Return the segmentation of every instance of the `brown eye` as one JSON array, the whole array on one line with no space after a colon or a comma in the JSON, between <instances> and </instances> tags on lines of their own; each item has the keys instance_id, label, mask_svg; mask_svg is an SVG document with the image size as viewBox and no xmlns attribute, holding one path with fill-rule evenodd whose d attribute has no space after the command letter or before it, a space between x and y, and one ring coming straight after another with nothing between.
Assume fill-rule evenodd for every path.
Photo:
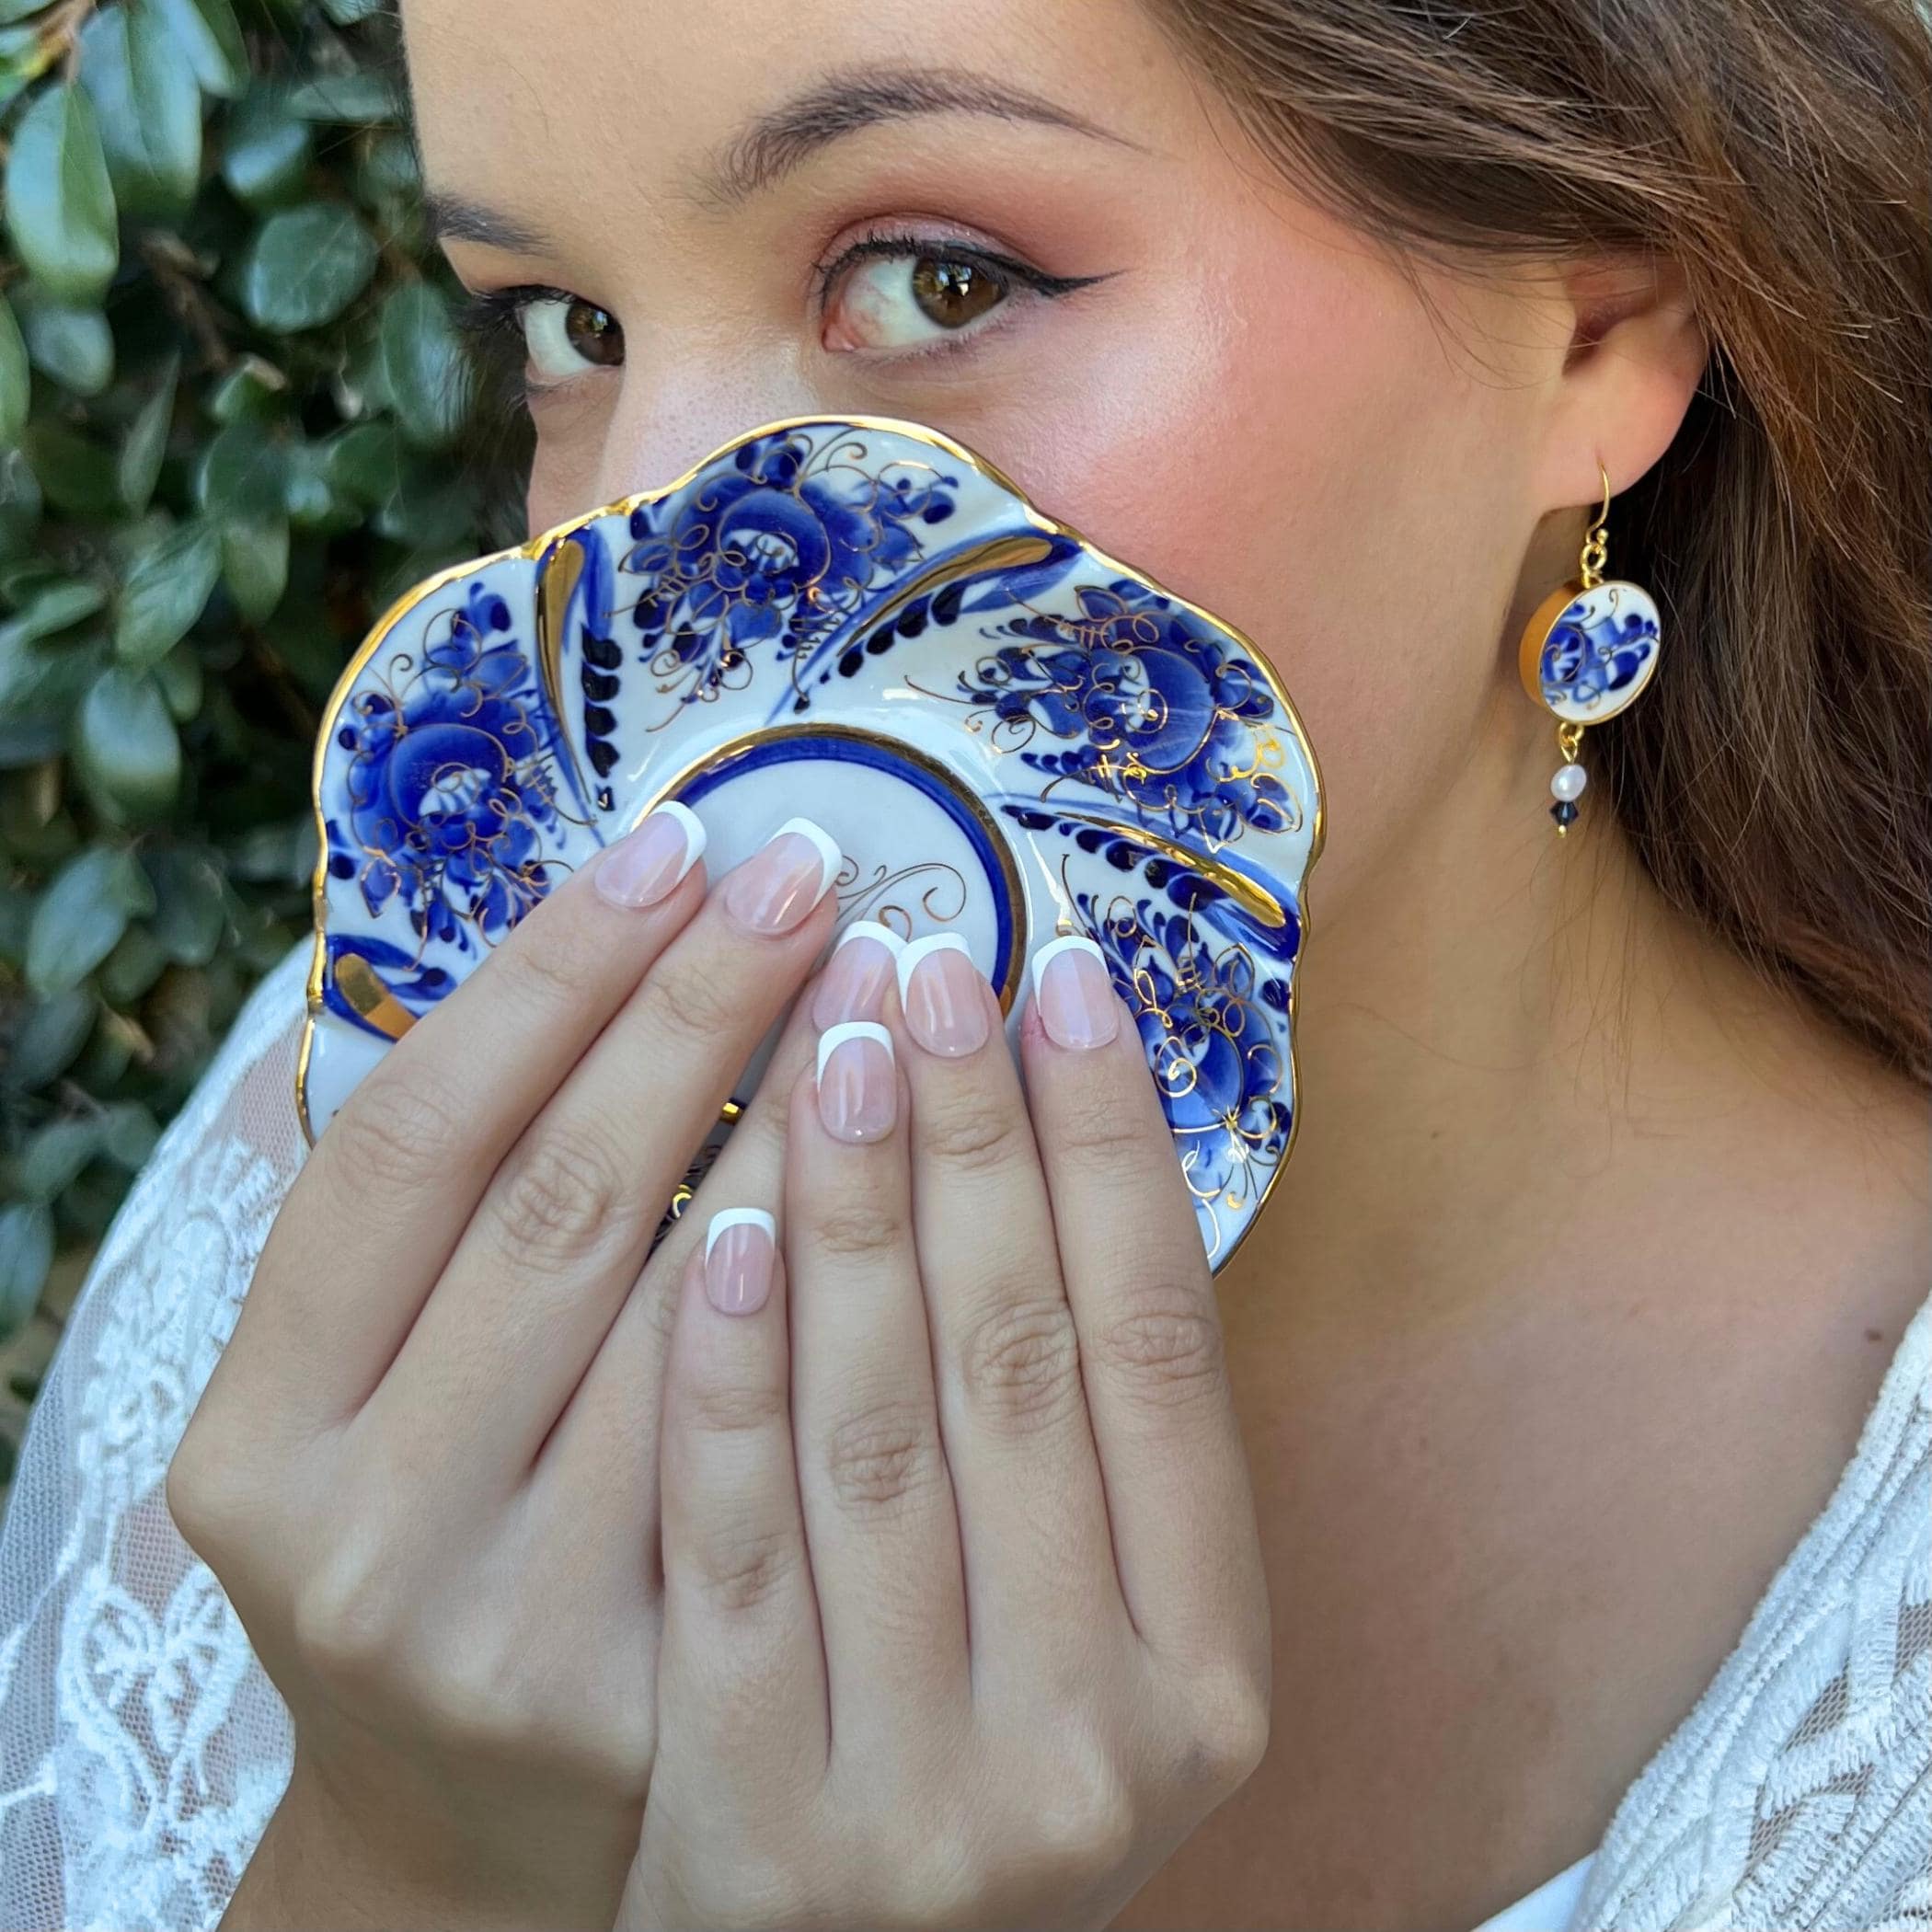
<instances>
[{"instance_id":1,"label":"brown eye","mask_svg":"<svg viewBox=\"0 0 1932 1932\"><path fill-rule=\"evenodd\" d=\"M991 309L1008 293L1000 279L984 266L969 260L926 257L914 262L911 278L912 293L922 312L942 328L958 328Z\"/></svg>"},{"instance_id":2,"label":"brown eye","mask_svg":"<svg viewBox=\"0 0 1932 1932\"><path fill-rule=\"evenodd\" d=\"M620 366L624 361L623 328L613 315L585 299L558 294L532 299L522 309L522 321L530 375L537 386L555 386L592 369Z\"/></svg>"},{"instance_id":3,"label":"brown eye","mask_svg":"<svg viewBox=\"0 0 1932 1932\"><path fill-rule=\"evenodd\" d=\"M563 318L566 339L587 361L599 366L615 366L623 362L624 343L622 328L608 312L583 300L571 301Z\"/></svg>"}]
</instances>

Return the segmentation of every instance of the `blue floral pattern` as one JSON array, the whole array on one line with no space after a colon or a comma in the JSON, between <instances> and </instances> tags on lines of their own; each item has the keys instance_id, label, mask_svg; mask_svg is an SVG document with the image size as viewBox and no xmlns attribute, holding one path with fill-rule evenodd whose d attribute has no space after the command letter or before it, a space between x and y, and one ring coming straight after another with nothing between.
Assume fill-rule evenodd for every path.
<instances>
[{"instance_id":1,"label":"blue floral pattern","mask_svg":"<svg viewBox=\"0 0 1932 1932\"><path fill-rule=\"evenodd\" d=\"M1211 852L1236 840L1248 828L1266 834L1294 830L1301 821L1297 802L1280 776L1279 707L1267 682L1253 664L1169 600L1124 579L1102 587L1078 586L1076 615L1030 612L996 627L994 634L1014 638L960 676L957 692L997 750L1014 753L1046 781L1034 794L1051 799L1058 787L1075 779L1104 794L1149 829L1202 842Z\"/></svg>"},{"instance_id":2,"label":"blue floral pattern","mask_svg":"<svg viewBox=\"0 0 1932 1932\"><path fill-rule=\"evenodd\" d=\"M1562 715L1611 715L1622 706L1614 702L1644 674L1659 645L1660 623L1649 598L1634 587L1612 582L1586 591L1570 603L1549 630L1540 652L1538 670L1545 702Z\"/></svg>"},{"instance_id":3,"label":"blue floral pattern","mask_svg":"<svg viewBox=\"0 0 1932 1932\"><path fill-rule=\"evenodd\" d=\"M553 867L544 857L546 838L567 814L559 797L559 742L554 720L503 598L475 583L418 661L405 654L389 661L382 680L356 691L336 722L334 744L343 755L342 813L326 817L328 870L334 880L353 880L371 916L399 900L420 941L454 944L461 952L499 938L551 888Z\"/></svg>"},{"instance_id":4,"label":"blue floral pattern","mask_svg":"<svg viewBox=\"0 0 1932 1932\"><path fill-rule=\"evenodd\" d=\"M1227 1226L1239 1224L1270 1184L1288 1151L1294 1122L1293 1068L1281 1048L1301 923L1292 911L1284 926L1264 933L1198 875L1156 857L1139 858L1135 885L1109 895L1076 891L1073 901L1088 933L1100 947L1118 991L1133 1014L1171 1128L1210 1258L1216 1260Z\"/></svg>"},{"instance_id":5,"label":"blue floral pattern","mask_svg":"<svg viewBox=\"0 0 1932 1932\"><path fill-rule=\"evenodd\" d=\"M798 666L856 619L877 587L895 582L926 555L921 534L953 515L957 477L898 461L868 471L863 441L814 444L792 432L776 432L740 447L727 474L708 474L685 491L633 509L623 571L641 585L631 613L646 666L661 689L684 704L709 701L751 683L753 652L766 646L775 661Z\"/></svg>"}]
</instances>

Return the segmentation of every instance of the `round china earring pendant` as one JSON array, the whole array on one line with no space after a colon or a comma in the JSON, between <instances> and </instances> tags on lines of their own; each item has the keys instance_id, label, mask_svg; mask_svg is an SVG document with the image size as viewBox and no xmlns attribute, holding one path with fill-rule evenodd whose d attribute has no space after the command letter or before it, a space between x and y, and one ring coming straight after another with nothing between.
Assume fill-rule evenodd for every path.
<instances>
[{"instance_id":1,"label":"round china earring pendant","mask_svg":"<svg viewBox=\"0 0 1932 1932\"><path fill-rule=\"evenodd\" d=\"M1561 764L1551 779L1551 815L1560 836L1576 822L1588 778L1578 757L1584 729L1619 714L1638 698L1656 671L1661 641L1659 613L1653 599L1639 585L1602 576L1607 555L1606 516L1611 493L1605 473L1604 506L1584 541L1578 581L1560 587L1542 602L1525 627L1519 652L1519 670L1526 693L1556 717Z\"/></svg>"}]
</instances>

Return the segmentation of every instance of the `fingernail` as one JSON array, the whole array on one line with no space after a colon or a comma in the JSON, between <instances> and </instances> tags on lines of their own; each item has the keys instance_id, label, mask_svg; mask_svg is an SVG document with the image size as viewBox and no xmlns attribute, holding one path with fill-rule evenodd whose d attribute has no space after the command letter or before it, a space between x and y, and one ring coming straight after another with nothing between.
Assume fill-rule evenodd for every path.
<instances>
[{"instance_id":1,"label":"fingernail","mask_svg":"<svg viewBox=\"0 0 1932 1932\"><path fill-rule=\"evenodd\" d=\"M707 1227L704 1266L707 1297L716 1309L730 1316L754 1313L767 1299L772 1282L776 1246L776 1223L771 1213L757 1209L730 1209L715 1213Z\"/></svg>"},{"instance_id":2,"label":"fingernail","mask_svg":"<svg viewBox=\"0 0 1932 1932\"><path fill-rule=\"evenodd\" d=\"M1034 955L1031 964L1035 998L1045 1031L1055 1043L1065 1048L1090 1049L1107 1044L1118 1031L1118 1005L1099 946L1082 935L1057 937Z\"/></svg>"},{"instance_id":3,"label":"fingernail","mask_svg":"<svg viewBox=\"0 0 1932 1932\"><path fill-rule=\"evenodd\" d=\"M802 921L828 891L843 862L840 849L830 834L806 818L793 818L779 827L760 851L738 868L725 887L724 903L734 917L753 931L772 937L790 930Z\"/></svg>"},{"instance_id":4,"label":"fingernail","mask_svg":"<svg viewBox=\"0 0 1932 1932\"><path fill-rule=\"evenodd\" d=\"M879 923L860 920L845 926L822 973L811 1002L812 1024L822 1029L848 1020L876 1018L903 943L896 933Z\"/></svg>"},{"instance_id":5,"label":"fingernail","mask_svg":"<svg viewBox=\"0 0 1932 1932\"><path fill-rule=\"evenodd\" d=\"M955 932L943 932L914 941L901 953L897 967L901 1000L908 1029L920 1046L937 1056L959 1057L976 1052L987 1040L986 984L974 967L965 939Z\"/></svg>"},{"instance_id":6,"label":"fingernail","mask_svg":"<svg viewBox=\"0 0 1932 1932\"><path fill-rule=\"evenodd\" d=\"M602 853L594 869L593 885L607 902L628 908L640 909L664 899L704 854L707 841L704 825L685 806L668 799L652 810L638 825Z\"/></svg>"},{"instance_id":7,"label":"fingernail","mask_svg":"<svg viewBox=\"0 0 1932 1932\"><path fill-rule=\"evenodd\" d=\"M876 1022L858 1021L836 1024L820 1036L816 1071L819 1110L827 1132L843 1142L864 1143L879 1141L891 1133L896 1118L897 1087L891 1034Z\"/></svg>"}]
</instances>

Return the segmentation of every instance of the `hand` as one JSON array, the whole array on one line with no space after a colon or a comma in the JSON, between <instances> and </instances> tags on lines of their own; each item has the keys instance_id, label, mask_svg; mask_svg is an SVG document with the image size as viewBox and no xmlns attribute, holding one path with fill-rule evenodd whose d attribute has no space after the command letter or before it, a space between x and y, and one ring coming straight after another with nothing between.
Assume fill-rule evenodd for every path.
<instances>
[{"instance_id":1,"label":"hand","mask_svg":"<svg viewBox=\"0 0 1932 1932\"><path fill-rule=\"evenodd\" d=\"M908 949L883 1028L829 1034L793 1093L786 1153L781 1257L758 1224L741 1220L685 1269L666 1379L661 1451L665 1605L658 1667L659 1753L621 1926L1102 1926L1260 1759L1269 1723L1270 1623L1255 1516L1196 1222L1133 1027L1089 942L1073 940L1050 958L1022 1041L1030 1118L990 988L945 945Z\"/></svg>"},{"instance_id":2,"label":"hand","mask_svg":"<svg viewBox=\"0 0 1932 1932\"><path fill-rule=\"evenodd\" d=\"M697 1227L679 1225L645 1266L660 1217L739 1072L806 975L833 926L832 866L809 834L787 833L709 892L689 841L696 821L663 811L558 890L370 1073L316 1145L280 1213L232 1338L170 1469L167 1499L184 1535L218 1575L294 1719L294 1775L230 1912L229 1923L609 1925L636 1841L655 1748L658 1392L676 1280ZM777 1198L780 1135L747 1117L713 1171L742 1199ZM836 955L847 995L864 995L852 948ZM758 1118L781 1122L789 1080Z\"/></svg>"}]
</instances>

